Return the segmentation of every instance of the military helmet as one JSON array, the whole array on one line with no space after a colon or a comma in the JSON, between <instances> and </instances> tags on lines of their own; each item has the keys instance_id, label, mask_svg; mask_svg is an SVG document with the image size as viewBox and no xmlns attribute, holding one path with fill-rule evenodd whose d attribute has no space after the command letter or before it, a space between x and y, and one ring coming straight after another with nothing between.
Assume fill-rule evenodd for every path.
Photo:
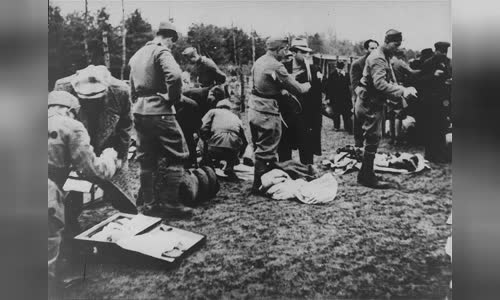
<instances>
[{"instance_id":1,"label":"military helmet","mask_svg":"<svg viewBox=\"0 0 500 300\"><path fill-rule=\"evenodd\" d=\"M80 104L78 99L74 96L68 92L64 91L53 91L48 94L48 106L57 105L67 107L72 110L78 111L80 108Z\"/></svg>"}]
</instances>

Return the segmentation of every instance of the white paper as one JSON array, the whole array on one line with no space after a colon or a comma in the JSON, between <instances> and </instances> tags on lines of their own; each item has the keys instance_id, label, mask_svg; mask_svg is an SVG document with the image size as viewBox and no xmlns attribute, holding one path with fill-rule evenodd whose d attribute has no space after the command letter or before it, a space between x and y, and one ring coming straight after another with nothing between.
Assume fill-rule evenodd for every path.
<instances>
[{"instance_id":1,"label":"white paper","mask_svg":"<svg viewBox=\"0 0 500 300\"><path fill-rule=\"evenodd\" d=\"M137 252L160 259L167 261L172 262L179 256L193 246L203 238L203 236L198 234L164 225L163 224L146 233L119 240L117 244L121 247L128 250ZM164 252L169 252L168 255L173 257L162 256ZM173 249L177 247L179 249Z\"/></svg>"},{"instance_id":2,"label":"white paper","mask_svg":"<svg viewBox=\"0 0 500 300\"><path fill-rule=\"evenodd\" d=\"M65 183L63 187L64 192L65 191L75 191L80 192L87 193L91 192L93 183L80 179L78 179L68 178Z\"/></svg>"}]
</instances>

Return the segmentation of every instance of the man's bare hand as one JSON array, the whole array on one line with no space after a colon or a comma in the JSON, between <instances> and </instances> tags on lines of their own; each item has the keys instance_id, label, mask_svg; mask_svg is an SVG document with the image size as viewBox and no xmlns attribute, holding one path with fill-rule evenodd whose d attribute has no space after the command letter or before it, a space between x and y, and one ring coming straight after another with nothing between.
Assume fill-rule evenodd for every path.
<instances>
[{"instance_id":1,"label":"man's bare hand","mask_svg":"<svg viewBox=\"0 0 500 300\"><path fill-rule=\"evenodd\" d=\"M434 72L434 76L438 77L442 75L443 73L444 75L444 71L442 70L437 70Z\"/></svg>"},{"instance_id":2,"label":"man's bare hand","mask_svg":"<svg viewBox=\"0 0 500 300\"><path fill-rule=\"evenodd\" d=\"M311 84L308 82L306 82L301 85L308 91L311 89Z\"/></svg>"},{"instance_id":3,"label":"man's bare hand","mask_svg":"<svg viewBox=\"0 0 500 300\"><path fill-rule=\"evenodd\" d=\"M416 97L417 97L417 90L413 87L406 87L404 90L403 96L404 98L408 98L409 96Z\"/></svg>"},{"instance_id":4,"label":"man's bare hand","mask_svg":"<svg viewBox=\"0 0 500 300\"><path fill-rule=\"evenodd\" d=\"M162 97L164 101L165 101L170 104L172 103L170 99L169 98L168 93L157 93L157 95Z\"/></svg>"}]
</instances>

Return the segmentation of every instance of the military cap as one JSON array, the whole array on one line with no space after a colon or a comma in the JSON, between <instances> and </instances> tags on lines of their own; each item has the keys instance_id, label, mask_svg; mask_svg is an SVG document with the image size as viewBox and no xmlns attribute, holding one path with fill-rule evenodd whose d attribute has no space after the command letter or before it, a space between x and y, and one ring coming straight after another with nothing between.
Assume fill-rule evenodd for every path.
<instances>
[{"instance_id":1,"label":"military cap","mask_svg":"<svg viewBox=\"0 0 500 300\"><path fill-rule=\"evenodd\" d=\"M81 70L77 71L71 83L78 97L82 99L96 99L100 98L105 95L109 85L111 74L105 66L101 65L98 66L91 65Z\"/></svg>"},{"instance_id":2,"label":"military cap","mask_svg":"<svg viewBox=\"0 0 500 300\"><path fill-rule=\"evenodd\" d=\"M292 40L290 50L296 50L296 49L307 52L312 52L312 49L308 47L308 44L306 39L302 38L296 38Z\"/></svg>"},{"instance_id":3,"label":"military cap","mask_svg":"<svg viewBox=\"0 0 500 300\"><path fill-rule=\"evenodd\" d=\"M182 55L186 56L190 56L196 53L197 53L197 52L196 48L192 47L189 47L183 50Z\"/></svg>"},{"instance_id":4,"label":"military cap","mask_svg":"<svg viewBox=\"0 0 500 300\"><path fill-rule=\"evenodd\" d=\"M423 59L430 58L434 53L432 49L430 48L426 48L421 51L421 56Z\"/></svg>"},{"instance_id":5,"label":"military cap","mask_svg":"<svg viewBox=\"0 0 500 300\"><path fill-rule=\"evenodd\" d=\"M160 22L157 34L161 33L162 32L168 32L172 33L173 41L176 42L178 38L178 33L176 28L172 23L167 21L162 21L164 22Z\"/></svg>"},{"instance_id":6,"label":"military cap","mask_svg":"<svg viewBox=\"0 0 500 300\"><path fill-rule=\"evenodd\" d=\"M77 110L80 108L80 104L77 98L71 94L65 91L53 91L48 94L48 106L54 105L58 105L66 107Z\"/></svg>"},{"instance_id":7,"label":"military cap","mask_svg":"<svg viewBox=\"0 0 500 300\"><path fill-rule=\"evenodd\" d=\"M436 50L447 51L447 50L450 46L451 44L448 42L443 41L439 41L434 44L434 46Z\"/></svg>"},{"instance_id":8,"label":"military cap","mask_svg":"<svg viewBox=\"0 0 500 300\"><path fill-rule=\"evenodd\" d=\"M385 34L385 41L386 43L395 42L401 42L402 40L402 34L400 31L393 29L389 29Z\"/></svg>"},{"instance_id":9,"label":"military cap","mask_svg":"<svg viewBox=\"0 0 500 300\"><path fill-rule=\"evenodd\" d=\"M266 49L269 50L275 50L288 44L288 39L287 37L279 36L275 36L267 39L266 44Z\"/></svg>"}]
</instances>

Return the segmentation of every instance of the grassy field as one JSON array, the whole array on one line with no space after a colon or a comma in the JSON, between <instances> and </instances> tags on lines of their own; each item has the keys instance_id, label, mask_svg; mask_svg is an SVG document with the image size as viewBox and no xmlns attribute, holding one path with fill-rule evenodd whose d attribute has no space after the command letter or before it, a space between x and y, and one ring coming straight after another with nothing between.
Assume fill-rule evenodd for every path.
<instances>
[{"instance_id":1,"label":"grassy field","mask_svg":"<svg viewBox=\"0 0 500 300\"><path fill-rule=\"evenodd\" d=\"M206 244L183 261L177 268L170 270L120 263L87 263L87 281L67 289L64 298L78 299L239 298L443 298L449 294L448 286L451 278L451 263L444 250L446 239L451 233L451 226L446 224L452 205L452 171L450 164L431 164L431 170L412 175L383 175L389 180L401 184L400 190L372 190L356 184L356 172L338 177L339 189L336 199L328 205L314 206L291 201L276 201L248 194L252 182L221 182L221 190L215 198L197 210L191 219L166 221L171 225L207 235ZM352 143L352 137L343 132L333 132L331 119L323 119L323 156L314 158L316 163L330 156L338 148ZM93 210L87 210L79 217L84 230L117 212L109 205L104 204ZM384 141L380 151L400 151L423 153L420 147L393 147ZM81 273L82 265L74 264L67 269L67 276ZM132 190L138 191L138 175L127 178ZM132 162L130 168L137 171L137 164Z\"/></svg>"}]
</instances>

